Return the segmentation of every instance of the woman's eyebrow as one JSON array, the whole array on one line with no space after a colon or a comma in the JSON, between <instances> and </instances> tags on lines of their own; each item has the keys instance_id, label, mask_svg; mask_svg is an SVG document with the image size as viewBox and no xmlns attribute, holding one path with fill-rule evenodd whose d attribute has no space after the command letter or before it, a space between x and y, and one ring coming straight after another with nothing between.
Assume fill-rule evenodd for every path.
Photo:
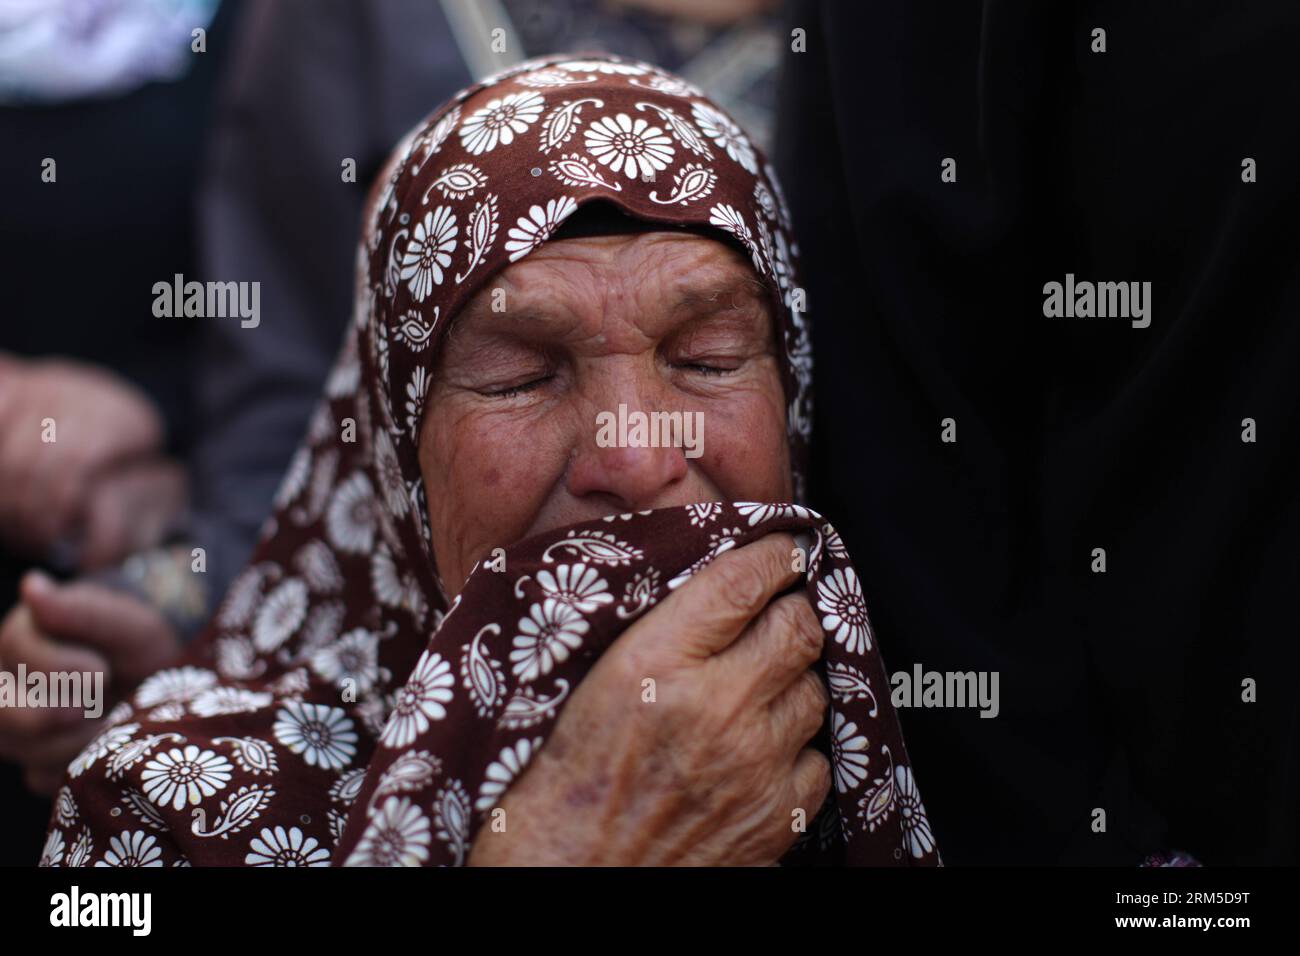
<instances>
[{"instance_id":1,"label":"woman's eyebrow","mask_svg":"<svg viewBox=\"0 0 1300 956\"><path fill-rule=\"evenodd\" d=\"M679 286L663 314L678 318L701 318L721 313L748 311L753 305L766 306L767 287L755 276L727 276L718 280L686 281ZM490 299L482 299L455 317L448 331L448 341L468 331L490 336L504 334L514 336L543 332L558 325L571 326L575 319L539 303L510 304L508 298L504 308L492 309Z\"/></svg>"},{"instance_id":2,"label":"woman's eyebrow","mask_svg":"<svg viewBox=\"0 0 1300 956\"><path fill-rule=\"evenodd\" d=\"M509 306L508 301L503 308L495 309L482 301L456 315L447 331L448 341L453 336L464 333L468 325L471 331L487 335L493 335L516 330L518 324L525 323L544 326L560 319L557 314L539 305Z\"/></svg>"},{"instance_id":3,"label":"woman's eyebrow","mask_svg":"<svg viewBox=\"0 0 1300 956\"><path fill-rule=\"evenodd\" d=\"M721 282L705 282L681 288L672 308L673 312L736 309L744 308L756 300L763 302L768 288L755 277L742 276L727 279Z\"/></svg>"}]
</instances>

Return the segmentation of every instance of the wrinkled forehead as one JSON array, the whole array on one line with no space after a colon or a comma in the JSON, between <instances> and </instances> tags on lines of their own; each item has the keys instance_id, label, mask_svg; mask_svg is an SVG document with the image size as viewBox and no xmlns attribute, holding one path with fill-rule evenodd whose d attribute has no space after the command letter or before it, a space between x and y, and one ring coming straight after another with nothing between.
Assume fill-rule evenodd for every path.
<instances>
[{"instance_id":1,"label":"wrinkled forehead","mask_svg":"<svg viewBox=\"0 0 1300 956\"><path fill-rule=\"evenodd\" d=\"M467 330L531 341L566 342L630 334L647 347L706 321L775 345L769 290L746 256L721 239L689 232L642 229L612 232L607 229L615 225L600 214L587 223L587 213L600 207L591 203L569 219L578 229L565 228L529 256L505 268L449 318L444 346L465 340Z\"/></svg>"}]
</instances>

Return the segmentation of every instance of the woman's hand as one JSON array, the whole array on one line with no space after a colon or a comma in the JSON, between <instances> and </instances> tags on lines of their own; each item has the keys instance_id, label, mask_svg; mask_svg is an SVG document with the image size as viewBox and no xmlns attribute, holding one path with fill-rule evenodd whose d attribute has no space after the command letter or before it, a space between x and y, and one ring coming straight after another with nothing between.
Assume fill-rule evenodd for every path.
<instances>
[{"instance_id":1,"label":"woman's hand","mask_svg":"<svg viewBox=\"0 0 1300 956\"><path fill-rule=\"evenodd\" d=\"M624 633L602 657L573 695L544 747L503 798L505 832L494 832L490 821L481 828L469 858L470 865L771 865L795 842L797 819L812 820L830 789L831 774L828 759L805 745L821 726L829 699L810 667L821 655L822 633L815 614L802 592L771 600L800 576L791 568L795 542L789 535L776 534L723 554Z\"/></svg>"}]
</instances>

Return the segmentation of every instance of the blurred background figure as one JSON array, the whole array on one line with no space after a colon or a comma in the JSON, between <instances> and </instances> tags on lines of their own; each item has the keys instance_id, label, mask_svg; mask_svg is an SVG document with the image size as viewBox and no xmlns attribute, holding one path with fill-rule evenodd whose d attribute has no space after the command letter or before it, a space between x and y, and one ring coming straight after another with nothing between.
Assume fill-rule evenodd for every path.
<instances>
[{"instance_id":1,"label":"blurred background figure","mask_svg":"<svg viewBox=\"0 0 1300 956\"><path fill-rule=\"evenodd\" d=\"M810 503L829 514L855 557L875 626L888 640L890 669L999 673L1003 706L995 720L958 708L914 708L901 715L911 751L925 761L925 800L948 864L1128 864L1173 848L1207 864L1295 864L1300 843L1300 702L1292 682L1300 657L1292 632L1300 580L1300 272L1299 132L1290 117L1300 100L1293 55L1300 44L1300 7L1291 3L1228 7L1213 0L1186 0L1164 11L1145 4L911 0L879 4L791 1L787 30L803 29L808 52L785 57L777 157L801 241L818 377ZM1100 280L1150 280L1155 304L1149 329L1109 320L1045 319L1042 286L1069 273ZM1244 178L1244 156L1277 175ZM1258 441L1243 442L1244 417L1260 423ZM1109 52L1093 52L1099 27L1111 38ZM1244 680L1259 681L1258 699L1243 700ZM940 439L951 418L956 441ZM1109 817L1095 832L1094 809Z\"/></svg>"},{"instance_id":2,"label":"blurred background figure","mask_svg":"<svg viewBox=\"0 0 1300 956\"><path fill-rule=\"evenodd\" d=\"M21 574L39 567L61 578L108 573L132 553L160 544L183 520L188 493L184 467L194 433L190 377L197 325L153 318L150 288L154 281L197 270L194 236L194 191L232 4L219 13L216 0L8 0L0 5L0 239L6 275L6 314L0 324L0 603L8 609L16 600ZM115 667L109 648L65 640L65 624L83 632L87 611L131 607L113 591L86 584L64 600L48 578L32 578L18 627L7 627L0 665L12 672L22 662L34 669L104 669L110 680L166 656L142 651L136 666ZM82 719L57 726L53 712L9 710L0 729L0 754L41 762L43 747L66 750L93 732ZM23 794L21 765L0 765L0 807L6 819L0 863L29 863L48 804ZM160 641L167 631L160 616L143 611L131 623Z\"/></svg>"},{"instance_id":3,"label":"blurred background figure","mask_svg":"<svg viewBox=\"0 0 1300 956\"><path fill-rule=\"evenodd\" d=\"M117 696L166 663L204 623L251 552L343 337L352 297L352 258L366 190L395 141L465 83L535 55L561 50L610 52L655 61L700 87L737 116L766 149L772 128L780 41L773 0L271 0L250 4L153 0L0 2L0 115L6 200L0 230L12 268L14 305L0 332L0 597L11 610L0 625L0 667L57 670L105 670ZM35 861L49 804L21 794L20 781L48 796L66 765L103 722L12 710L0 713L6 831L0 863ZM252 329L231 318L154 318L151 286L178 273L193 279L260 283L260 322ZM41 445L41 421L56 419L58 442ZM191 51L193 29L207 28L206 54ZM215 113L208 106L219 67L226 73ZM57 159L57 179L41 182L43 158ZM28 574L39 566L70 582ZM346 160L355 161L355 179L340 174Z\"/></svg>"}]
</instances>

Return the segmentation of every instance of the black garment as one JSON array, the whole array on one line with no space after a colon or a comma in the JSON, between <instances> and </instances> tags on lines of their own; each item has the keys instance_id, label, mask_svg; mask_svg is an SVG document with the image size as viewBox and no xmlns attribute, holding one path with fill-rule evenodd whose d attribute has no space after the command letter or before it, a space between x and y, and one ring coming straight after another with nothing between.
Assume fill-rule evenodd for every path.
<instances>
[{"instance_id":1,"label":"black garment","mask_svg":"<svg viewBox=\"0 0 1300 956\"><path fill-rule=\"evenodd\" d=\"M1162 846L1188 851L1206 864L1296 862L1298 711L1294 606L1300 587L1300 195L1298 49L1300 9L1293 4L1049 4L1020 0L955 3L794 3L788 24L807 30L807 52L789 55L781 93L778 158L808 276L818 386L812 502L834 520L859 564L870 609L891 670L1000 671L1001 715L981 720L975 710L911 709L900 714L928 810L947 863L1130 862ZM1044 285L1069 273L1081 280L1152 282L1152 325L1134 329L1128 320L1044 318ZM957 182L940 181L944 157L957 160ZM1258 183L1242 182L1243 158L1257 161ZM941 442L942 419L956 420L957 443ZM1244 679L1258 682L1258 703L1242 702ZM1243 418L1256 420L1257 442L1242 442ZM1106 53L1091 52L1095 27L1106 29ZM1106 810L1106 833L1092 832L1094 807ZM1105 548L1106 573L1093 573L1093 548Z\"/></svg>"}]
</instances>

